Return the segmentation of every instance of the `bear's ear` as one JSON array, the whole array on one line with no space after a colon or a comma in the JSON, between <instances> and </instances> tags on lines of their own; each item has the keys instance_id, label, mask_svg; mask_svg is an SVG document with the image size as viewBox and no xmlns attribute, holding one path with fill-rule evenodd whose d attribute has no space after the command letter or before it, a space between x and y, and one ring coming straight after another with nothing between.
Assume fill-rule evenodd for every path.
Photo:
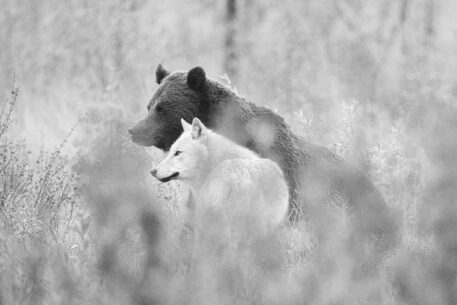
<instances>
[{"instance_id":1,"label":"bear's ear","mask_svg":"<svg viewBox=\"0 0 457 305\"><path fill-rule=\"evenodd\" d=\"M205 139L207 134L207 130L205 126L198 118L194 118L192 124L192 138L195 139Z\"/></svg>"},{"instance_id":2,"label":"bear's ear","mask_svg":"<svg viewBox=\"0 0 457 305\"><path fill-rule=\"evenodd\" d=\"M192 125L188 123L182 118L181 117L181 122L184 132L191 131L192 129Z\"/></svg>"},{"instance_id":3,"label":"bear's ear","mask_svg":"<svg viewBox=\"0 0 457 305\"><path fill-rule=\"evenodd\" d=\"M170 72L163 68L162 64L159 64L156 69L156 80L157 84L160 84L164 78L168 76L170 73Z\"/></svg>"},{"instance_id":4,"label":"bear's ear","mask_svg":"<svg viewBox=\"0 0 457 305\"><path fill-rule=\"evenodd\" d=\"M206 75L204 70L200 67L195 67L188 72L187 79L187 83L189 87L193 90L198 91L203 91L205 87L206 81Z\"/></svg>"}]
</instances>

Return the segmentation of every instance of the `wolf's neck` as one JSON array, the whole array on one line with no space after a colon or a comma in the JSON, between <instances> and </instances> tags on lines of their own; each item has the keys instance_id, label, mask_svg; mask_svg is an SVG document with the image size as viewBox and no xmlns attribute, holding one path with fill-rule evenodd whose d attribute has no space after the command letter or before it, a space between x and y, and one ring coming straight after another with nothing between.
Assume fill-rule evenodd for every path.
<instances>
[{"instance_id":1,"label":"wolf's neck","mask_svg":"<svg viewBox=\"0 0 457 305\"><path fill-rule=\"evenodd\" d=\"M250 150L237 144L218 134L211 131L208 135L208 157L202 168L202 171L196 179L188 182L193 192L196 194L201 191L201 187L205 184L209 176L213 171L217 171L220 164L225 161L235 159L240 159L259 158L256 154Z\"/></svg>"},{"instance_id":2,"label":"wolf's neck","mask_svg":"<svg viewBox=\"0 0 457 305\"><path fill-rule=\"evenodd\" d=\"M246 148L241 146L226 138L214 132L210 132L208 136L208 164L207 164L210 169L215 169L221 163L227 160L234 159L243 159L254 158L258 157L254 152Z\"/></svg>"}]
</instances>

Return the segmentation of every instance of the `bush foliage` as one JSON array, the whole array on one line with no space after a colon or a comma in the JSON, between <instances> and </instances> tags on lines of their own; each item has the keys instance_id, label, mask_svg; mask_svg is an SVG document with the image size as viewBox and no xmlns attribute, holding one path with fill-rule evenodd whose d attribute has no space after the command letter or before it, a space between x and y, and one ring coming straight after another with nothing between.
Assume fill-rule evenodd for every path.
<instances>
[{"instance_id":1,"label":"bush foliage","mask_svg":"<svg viewBox=\"0 0 457 305\"><path fill-rule=\"evenodd\" d=\"M354 277L353 269L357 264L348 246L351 211L332 210L318 234L307 222L283 226L276 235L234 255L224 242L216 216L207 218L207 233L200 249L192 249L194 233L187 225L186 206L189 191L178 183L158 184L147 172L163 156L161 152L132 145L126 129L145 112L146 103L154 87L154 68L160 61L171 70L203 66L212 76L227 72L223 70L225 21L223 1L106 1L20 1L2 0L0 42L0 91L8 93L0 111L0 304L415 304L457 305L456 279L457 165L455 58L456 40L455 3L449 0L353 1L315 0L255 1L239 0L236 27L237 72L231 83L250 101L276 109L297 133L312 142L324 145L361 168L377 185L390 207L397 212L402 223L401 242L383 258L379 271L362 278ZM9 83L14 68L21 81L21 92ZM194 271L189 268L192 253L198 253Z\"/></svg>"}]
</instances>

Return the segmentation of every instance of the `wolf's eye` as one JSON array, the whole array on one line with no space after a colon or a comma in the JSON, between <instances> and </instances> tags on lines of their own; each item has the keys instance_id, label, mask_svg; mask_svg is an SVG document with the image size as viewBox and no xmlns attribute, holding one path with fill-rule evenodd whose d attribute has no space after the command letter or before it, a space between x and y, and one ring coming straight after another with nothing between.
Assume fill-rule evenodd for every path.
<instances>
[{"instance_id":1,"label":"wolf's eye","mask_svg":"<svg viewBox=\"0 0 457 305\"><path fill-rule=\"evenodd\" d=\"M152 107L153 103L152 100L150 100L147 105L147 107L148 113Z\"/></svg>"},{"instance_id":2,"label":"wolf's eye","mask_svg":"<svg viewBox=\"0 0 457 305\"><path fill-rule=\"evenodd\" d=\"M176 151L174 155L174 156L178 156L183 152L181 151Z\"/></svg>"}]
</instances>

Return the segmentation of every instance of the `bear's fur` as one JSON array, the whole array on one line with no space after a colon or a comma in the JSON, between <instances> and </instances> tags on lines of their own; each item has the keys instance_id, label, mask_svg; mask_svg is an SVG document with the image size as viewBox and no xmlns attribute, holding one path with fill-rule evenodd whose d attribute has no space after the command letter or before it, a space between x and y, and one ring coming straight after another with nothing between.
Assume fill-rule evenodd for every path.
<instances>
[{"instance_id":1,"label":"bear's fur","mask_svg":"<svg viewBox=\"0 0 457 305\"><path fill-rule=\"evenodd\" d=\"M269 109L246 101L229 88L214 80L207 78L203 69L199 67L194 68L187 72L169 72L159 65L156 72L156 80L159 85L148 104L148 112L146 117L129 130L133 141L144 146L155 146L164 150L169 150L170 146L182 133L181 118L189 122L195 117L199 118L205 125L237 143L254 151L262 157L276 161L284 173L289 189L290 198L289 209L289 218L294 219L304 217L314 223L319 223L318 215L322 213L321 207L334 203L351 213L354 227L362 238L358 238L360 243L365 240L374 241L382 248L389 248L396 242L398 234L398 222L380 194L373 184L364 174L324 147L309 143L293 133L282 117Z\"/></svg>"},{"instance_id":2,"label":"bear's fur","mask_svg":"<svg viewBox=\"0 0 457 305\"><path fill-rule=\"evenodd\" d=\"M166 182L173 179L178 179L189 185L195 199L197 218L200 211L210 208L221 212L228 221L229 227L235 227L237 232L250 237L259 235L264 236L274 231L285 217L288 207L288 189L282 172L276 163L268 159L261 158L248 149L238 145L218 134L210 131L201 123L199 119L195 118L191 125L182 120L183 133L171 147L167 157L151 171L151 174L161 181Z\"/></svg>"}]
</instances>

